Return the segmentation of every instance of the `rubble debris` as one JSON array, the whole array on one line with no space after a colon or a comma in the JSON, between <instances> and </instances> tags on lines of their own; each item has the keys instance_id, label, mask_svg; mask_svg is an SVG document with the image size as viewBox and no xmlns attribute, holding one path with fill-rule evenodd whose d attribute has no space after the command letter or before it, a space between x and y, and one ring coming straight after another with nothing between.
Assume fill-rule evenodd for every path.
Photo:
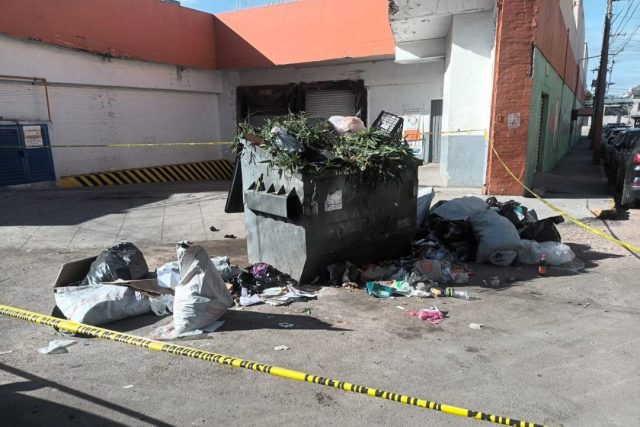
<instances>
[{"instance_id":1,"label":"rubble debris","mask_svg":"<svg viewBox=\"0 0 640 427\"><path fill-rule=\"evenodd\" d=\"M47 347L38 348L38 352L42 354L61 354L68 353L67 347L72 346L78 342L75 340L54 340L50 341Z\"/></svg>"}]
</instances>

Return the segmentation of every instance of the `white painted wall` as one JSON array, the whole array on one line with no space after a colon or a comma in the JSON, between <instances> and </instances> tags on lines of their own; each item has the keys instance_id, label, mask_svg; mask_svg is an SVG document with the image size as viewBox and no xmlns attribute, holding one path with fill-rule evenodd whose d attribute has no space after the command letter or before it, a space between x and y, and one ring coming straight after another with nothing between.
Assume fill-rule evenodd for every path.
<instances>
[{"instance_id":1,"label":"white painted wall","mask_svg":"<svg viewBox=\"0 0 640 427\"><path fill-rule=\"evenodd\" d=\"M220 72L201 70L182 70L173 66L126 60L112 59L62 48L0 36L0 75L46 78L49 82L52 122L50 126L52 146L63 145L118 144L220 141L222 116L228 112L219 109L220 95L224 88L224 83ZM226 155L220 145L200 148L52 148L56 177L91 172L215 159ZM0 79L0 116L6 121L43 121L47 120L45 96L42 86ZM224 131L229 133L226 119Z\"/></svg>"},{"instance_id":2,"label":"white painted wall","mask_svg":"<svg viewBox=\"0 0 640 427\"><path fill-rule=\"evenodd\" d=\"M276 69L243 71L239 72L238 86L266 85L339 80L363 80L367 90L368 125L370 125L382 110L401 116L410 111L413 116L418 110L420 124L423 131L428 131L431 99L442 99L444 68L444 60L415 64L399 64L390 60L338 65L284 67Z\"/></svg>"},{"instance_id":3,"label":"white painted wall","mask_svg":"<svg viewBox=\"0 0 640 427\"><path fill-rule=\"evenodd\" d=\"M493 11L469 14L455 15L448 38L447 56L445 64L442 129L444 133L440 166L443 179L447 186L479 187L483 185L486 173L487 153L487 144L484 137L484 132L489 129L492 97L495 36L495 13Z\"/></svg>"}]
</instances>

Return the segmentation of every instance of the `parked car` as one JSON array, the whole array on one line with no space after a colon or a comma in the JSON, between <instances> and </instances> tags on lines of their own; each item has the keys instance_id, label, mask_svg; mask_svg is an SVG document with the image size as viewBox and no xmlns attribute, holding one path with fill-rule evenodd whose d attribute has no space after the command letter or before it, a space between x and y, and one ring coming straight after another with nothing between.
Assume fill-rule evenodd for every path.
<instances>
[{"instance_id":1,"label":"parked car","mask_svg":"<svg viewBox=\"0 0 640 427\"><path fill-rule=\"evenodd\" d=\"M618 165L617 170L616 189L620 196L620 207L627 208L634 206L637 200L640 199L640 132L634 132L628 148L624 147L620 148L617 159Z\"/></svg>"},{"instance_id":2,"label":"parked car","mask_svg":"<svg viewBox=\"0 0 640 427\"><path fill-rule=\"evenodd\" d=\"M629 128L628 130L619 133L609 146L607 146L608 151L607 152L605 162L605 169L609 183L615 183L619 167L624 161L637 136L640 134L640 129Z\"/></svg>"},{"instance_id":3,"label":"parked car","mask_svg":"<svg viewBox=\"0 0 640 427\"><path fill-rule=\"evenodd\" d=\"M614 138L621 132L627 130L627 127L611 127L605 131L601 140L600 155L602 159L606 159L606 154L608 150L609 145L613 142Z\"/></svg>"}]
</instances>

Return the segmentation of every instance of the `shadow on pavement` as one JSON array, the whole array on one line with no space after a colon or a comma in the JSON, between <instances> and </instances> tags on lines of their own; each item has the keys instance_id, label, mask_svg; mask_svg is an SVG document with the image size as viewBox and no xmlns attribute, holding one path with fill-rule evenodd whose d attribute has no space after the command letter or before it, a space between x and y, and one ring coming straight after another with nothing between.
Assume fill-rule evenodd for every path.
<instances>
[{"instance_id":1,"label":"shadow on pavement","mask_svg":"<svg viewBox=\"0 0 640 427\"><path fill-rule=\"evenodd\" d=\"M0 419L10 422L6 425L33 426L62 426L66 425L117 426L125 425L92 413L72 407L30 396L21 393L49 387L101 407L156 426L167 427L172 425L133 410L80 391L46 379L16 368L0 363L0 370L28 380L0 385Z\"/></svg>"},{"instance_id":2,"label":"shadow on pavement","mask_svg":"<svg viewBox=\"0 0 640 427\"><path fill-rule=\"evenodd\" d=\"M241 311L235 310L228 311L221 319L226 321L219 331L236 331L247 330L270 329L286 329L278 325L281 323L287 323L295 325L288 330L323 330L340 332L343 331L351 331L350 329L338 328L334 327L330 324L311 316L303 315L291 315L272 313L265 313L253 311L249 311L245 309Z\"/></svg>"},{"instance_id":3,"label":"shadow on pavement","mask_svg":"<svg viewBox=\"0 0 640 427\"><path fill-rule=\"evenodd\" d=\"M174 194L186 194L219 191L225 193L230 185L230 181L208 181L206 182L192 182L134 185L73 189L35 190L18 190L0 191L0 202L4 208L0 212L0 226L16 226L77 225L90 220L116 214L126 213L131 210L142 211L142 218L145 209L156 210L161 209L165 206L188 206L193 204L200 212L198 203L213 200L226 199L226 194L213 194L175 200L167 200Z\"/></svg>"}]
</instances>

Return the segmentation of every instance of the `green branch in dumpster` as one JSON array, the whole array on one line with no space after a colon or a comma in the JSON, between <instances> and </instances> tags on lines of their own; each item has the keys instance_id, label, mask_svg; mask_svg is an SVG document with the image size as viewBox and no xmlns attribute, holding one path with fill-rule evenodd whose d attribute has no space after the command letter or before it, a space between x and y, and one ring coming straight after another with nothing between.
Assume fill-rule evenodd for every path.
<instances>
[{"instance_id":1,"label":"green branch in dumpster","mask_svg":"<svg viewBox=\"0 0 640 427\"><path fill-rule=\"evenodd\" d=\"M238 153L243 149L242 139L257 139L265 142L259 146L269 153L272 159L268 162L273 167L289 173L298 173L319 174L327 170L338 170L346 172L363 183L397 181L400 174L415 159L409 145L403 140L399 141L376 129L366 129L359 132L340 135L328 121L319 119L308 119L304 113L290 114L267 120L264 126L257 128L248 123L241 124L233 145ZM276 142L282 129L302 145L302 149L298 151L288 150Z\"/></svg>"}]
</instances>

